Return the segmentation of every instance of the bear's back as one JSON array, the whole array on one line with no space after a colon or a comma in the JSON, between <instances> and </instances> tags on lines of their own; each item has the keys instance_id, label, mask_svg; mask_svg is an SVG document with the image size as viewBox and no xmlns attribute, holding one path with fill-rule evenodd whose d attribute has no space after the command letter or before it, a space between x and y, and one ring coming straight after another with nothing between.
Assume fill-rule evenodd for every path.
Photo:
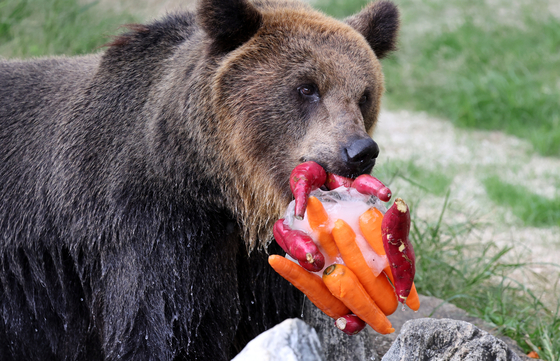
<instances>
[{"instance_id":1,"label":"bear's back","mask_svg":"<svg viewBox=\"0 0 560 361\"><path fill-rule=\"evenodd\" d=\"M37 59L26 61L4 61L0 62L0 103L0 118L4 124L17 117L25 121L25 113L34 111L39 105L43 111L56 111L56 107L60 105L59 101L66 102L75 94L81 90L92 78L99 64L100 55L89 55L77 57L57 57Z\"/></svg>"}]
</instances>

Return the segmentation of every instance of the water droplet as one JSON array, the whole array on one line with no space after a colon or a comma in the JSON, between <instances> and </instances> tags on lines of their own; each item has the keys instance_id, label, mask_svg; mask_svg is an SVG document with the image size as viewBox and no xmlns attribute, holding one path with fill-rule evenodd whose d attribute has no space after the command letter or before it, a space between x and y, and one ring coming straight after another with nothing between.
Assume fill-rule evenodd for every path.
<instances>
[{"instance_id":1,"label":"water droplet","mask_svg":"<svg viewBox=\"0 0 560 361\"><path fill-rule=\"evenodd\" d=\"M147 339L149 338L147 334L145 337L145 340L149 340Z\"/></svg>"}]
</instances>

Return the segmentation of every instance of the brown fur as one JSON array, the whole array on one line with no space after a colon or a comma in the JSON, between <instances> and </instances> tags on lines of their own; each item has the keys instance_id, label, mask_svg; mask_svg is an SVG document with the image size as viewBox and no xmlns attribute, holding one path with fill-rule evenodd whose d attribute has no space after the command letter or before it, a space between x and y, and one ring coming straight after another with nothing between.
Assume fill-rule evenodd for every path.
<instances>
[{"instance_id":1,"label":"brown fur","mask_svg":"<svg viewBox=\"0 0 560 361\"><path fill-rule=\"evenodd\" d=\"M287 190L288 170L304 160L315 158L328 166L327 160L338 153L337 148L346 141L346 134L372 132L377 119L383 87L383 76L380 63L363 36L346 24L327 17L297 2L285 2L289 7L279 8L277 2L262 7L262 26L252 39L230 54L217 70L213 88L213 100L215 104L223 104L217 116L221 119L219 132L230 135L220 152L239 158L226 160L229 164L224 169L239 169L233 190L240 196L229 200L238 212L240 223L244 225L245 237L250 251L256 244L257 240L265 241L271 239L271 226L282 214L291 198ZM281 138L286 147L279 152L268 150L266 146L270 139L250 130L252 120L264 117L260 112L269 112L269 102L253 98L264 89L289 86L285 75L286 68L313 76L321 89L328 89L332 94L324 102L324 107L308 127L304 139L295 134L292 139ZM231 76L231 69L237 66L252 69L251 79L246 80L251 86L243 89L224 89L223 79ZM372 97L370 109L362 115L355 101L367 83L370 87ZM314 49L308 58L298 52L310 48ZM282 114L276 122L290 121L288 114ZM275 184L261 181L272 176L277 180ZM255 135L261 139L247 139L247 133ZM286 59L286 53L290 56L299 55L297 59ZM259 77L267 82L258 81ZM335 164L330 168L337 169Z\"/></svg>"},{"instance_id":2,"label":"brown fur","mask_svg":"<svg viewBox=\"0 0 560 361\"><path fill-rule=\"evenodd\" d=\"M147 25L133 25L130 32L115 39L103 54L72 58L64 57L0 62L0 273L0 360L121 360L229 360L253 337L288 317L298 317L303 296L273 272L266 262L268 254L281 252L271 241L270 229L292 198L287 181L291 170L302 161L314 160L330 172L351 177L371 170L378 150L368 134L375 126L384 84L379 59L393 48L398 24L395 6L385 1L369 6L345 22L334 20L301 3L285 0L201 0L196 13L177 14ZM356 140L370 142L363 157L354 157Z\"/></svg>"}]
</instances>

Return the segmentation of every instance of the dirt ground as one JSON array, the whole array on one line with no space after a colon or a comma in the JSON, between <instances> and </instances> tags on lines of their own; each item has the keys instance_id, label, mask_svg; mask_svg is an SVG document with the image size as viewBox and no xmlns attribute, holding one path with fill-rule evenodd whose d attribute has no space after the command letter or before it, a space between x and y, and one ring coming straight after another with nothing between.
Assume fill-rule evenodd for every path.
<instances>
[{"instance_id":1,"label":"dirt ground","mask_svg":"<svg viewBox=\"0 0 560 361\"><path fill-rule=\"evenodd\" d=\"M450 210L445 217L450 222L463 220L475 213L480 225L470 237L472 241L493 241L502 246L507 245L513 247L511 257L520 261L537 263L530 269L539 274L545 274L551 270L560 271L560 227L537 228L527 227L506 208L498 206L488 199L482 181L485 176L498 173L502 179L514 184L520 184L545 197L557 194L556 188L560 177L560 159L543 157L534 153L529 143L500 132L491 132L457 129L448 121L434 118L421 113L384 111L381 115L374 137L381 149L379 164L396 160L412 160L420 167L448 172L453 179L450 192ZM418 204L417 215L423 219L437 219L444 203L444 198L426 194ZM415 199L414 189L407 182L397 180L392 186L398 194ZM537 281L530 274L519 275L520 281L530 284ZM553 288L560 285L547 284Z\"/></svg>"}]
</instances>

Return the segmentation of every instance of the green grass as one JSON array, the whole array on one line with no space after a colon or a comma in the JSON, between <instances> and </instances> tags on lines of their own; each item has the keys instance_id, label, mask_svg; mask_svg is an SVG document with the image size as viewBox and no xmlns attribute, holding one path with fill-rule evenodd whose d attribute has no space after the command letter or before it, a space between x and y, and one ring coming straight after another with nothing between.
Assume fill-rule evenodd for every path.
<instances>
[{"instance_id":1,"label":"green grass","mask_svg":"<svg viewBox=\"0 0 560 361\"><path fill-rule=\"evenodd\" d=\"M534 193L522 186L511 184L502 180L496 176L492 176L483 180L486 191L491 200L500 205L509 207L512 211L525 225L539 227L560 226L560 197L557 196L551 199L540 196Z\"/></svg>"},{"instance_id":2,"label":"green grass","mask_svg":"<svg viewBox=\"0 0 560 361\"><path fill-rule=\"evenodd\" d=\"M135 20L131 15L117 14L99 7L96 2L86 2L75 0L0 0L0 56L9 58L18 57L22 58L49 55L72 55L83 54L95 51L98 47L109 41L109 35L115 33L119 25L129 23Z\"/></svg>"},{"instance_id":3,"label":"green grass","mask_svg":"<svg viewBox=\"0 0 560 361\"><path fill-rule=\"evenodd\" d=\"M455 223L445 219L444 213L447 205L444 205L440 218L434 221L424 221L413 215L411 237L416 253L416 275L415 282L420 293L440 298L456 305L473 315L495 326L499 332L514 339L527 352L533 350L538 352L541 358L549 361L560 360L560 303L550 306L550 302L544 302L541 295L514 280L512 276L513 272L528 272L528 265L521 262L506 261L510 249L497 247L494 243L466 243L465 238L480 226L472 220L462 223ZM558 295L559 273L551 273L547 278L541 277L543 285L556 285L550 292Z\"/></svg>"},{"instance_id":4,"label":"green grass","mask_svg":"<svg viewBox=\"0 0 560 361\"><path fill-rule=\"evenodd\" d=\"M312 2L315 7L328 14L336 18L342 19L343 18L352 15L358 11L371 1L365 0L316 0Z\"/></svg>"},{"instance_id":5,"label":"green grass","mask_svg":"<svg viewBox=\"0 0 560 361\"><path fill-rule=\"evenodd\" d=\"M530 141L538 153L545 155L560 156L560 84L557 79L560 62L560 20L548 14L545 0L537 0L516 10L515 17L498 15L501 8L511 9L512 5L506 3L493 7L482 0L469 1L461 0L448 1L436 0L417 1L409 0L394 0L399 4L402 15L400 50L383 62L386 78L388 104L391 108L420 110L449 119L457 125L464 127L503 131ZM358 0L317 0L315 5L326 12L341 18L358 11L367 1Z\"/></svg>"},{"instance_id":6,"label":"green grass","mask_svg":"<svg viewBox=\"0 0 560 361\"><path fill-rule=\"evenodd\" d=\"M550 55L560 47L560 22L549 18L538 23L531 21L526 30L503 25L486 30L475 24L473 19L469 19L457 29L449 29L444 33L426 35L423 49L418 49L415 66L409 67L405 64L411 60L398 55L389 61L386 69L389 96L393 105L404 105L416 110L425 110L450 119L460 126L503 131L530 141L538 152L545 155L560 155L560 108L558 104L560 97L560 89L552 75L560 69L560 57Z\"/></svg>"},{"instance_id":7,"label":"green grass","mask_svg":"<svg viewBox=\"0 0 560 361\"><path fill-rule=\"evenodd\" d=\"M484 230L493 225L478 223L475 215L481 212L477 209L469 211L459 206L461 217L453 218L456 211L448 203L454 171L436 166L429 170L416 166L414 160L404 161L391 159L375 168L375 175L389 184L406 184L407 200L411 206L413 223L410 237L416 252L416 284L420 293L438 298L454 304L488 323L501 333L514 339L526 352L537 351L542 359L560 361L560 304L556 296L560 291L560 266L527 264L522 257L513 255L509 247L501 247L491 241L478 241L477 234L484 234ZM507 184L495 177L488 177L484 182L490 197L498 203L525 212L521 217L529 225L548 226L558 224L559 200L546 200L521 187ZM437 197L444 202L439 218L424 219L414 212L427 197ZM534 273L535 266L547 269L547 273L539 274ZM504 192L505 204L497 196L499 192ZM395 197L400 193L398 188Z\"/></svg>"},{"instance_id":8,"label":"green grass","mask_svg":"<svg viewBox=\"0 0 560 361\"><path fill-rule=\"evenodd\" d=\"M422 191L423 195L428 194L438 196L444 196L448 190L453 180L453 171L449 169L444 169L440 166L435 166L433 170L418 166L415 160L402 161L400 160L391 160L390 162L386 162L375 167L374 172L376 176L389 183L397 177L402 179L415 188Z\"/></svg>"},{"instance_id":9,"label":"green grass","mask_svg":"<svg viewBox=\"0 0 560 361\"><path fill-rule=\"evenodd\" d=\"M484 234L483 230L492 225L478 223L476 217L479 210L470 211L460 208L463 217L446 216L451 209L448 203L453 171L436 168L429 170L416 166L414 161L389 160L375 168L375 175L389 184L404 180L408 185L406 190L408 203L411 207L413 224L410 237L416 252L416 284L421 294L433 296L454 304L495 327L501 334L511 337L527 352L533 350L538 352L542 359L560 361L560 304L556 296L560 291L560 266L527 264L524 259L515 257L509 247L501 247L491 241L477 241L477 234ZM495 177L488 177L484 183L491 199L525 213L519 216L529 225L548 226L558 224L560 202L556 200L546 200L521 187L508 184ZM444 199L440 218L423 219L414 212L426 198L439 196ZM537 274L532 271L537 266L547 268L547 273ZM505 201L501 201L499 192L503 192ZM441 184L437 188L432 184ZM522 284L519 279L527 281Z\"/></svg>"}]
</instances>

